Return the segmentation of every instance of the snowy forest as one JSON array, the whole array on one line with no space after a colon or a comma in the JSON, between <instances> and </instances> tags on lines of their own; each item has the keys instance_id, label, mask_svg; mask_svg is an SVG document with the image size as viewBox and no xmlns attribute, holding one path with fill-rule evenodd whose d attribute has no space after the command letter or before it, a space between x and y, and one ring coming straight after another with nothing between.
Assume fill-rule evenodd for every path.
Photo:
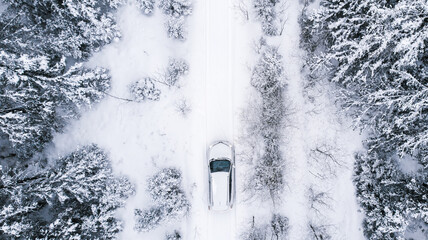
<instances>
[{"instance_id":1,"label":"snowy forest","mask_svg":"<svg viewBox=\"0 0 428 240\"><path fill-rule=\"evenodd\" d=\"M229 54L242 51L230 71L235 71L232 88L238 97L233 98L233 140L237 154L237 195L231 228L231 239L253 240L284 239L383 239L428 239L428 1L422 0L231 0L231 13L213 12L200 0L0 0L0 239L215 239L209 229L221 226L206 208L205 152L207 137L204 133L207 96L205 51L216 48L203 45L208 32L203 20L210 14L232 19L226 36L239 42L228 50L219 43L218 50Z\"/></svg>"},{"instance_id":2,"label":"snowy forest","mask_svg":"<svg viewBox=\"0 0 428 240\"><path fill-rule=\"evenodd\" d=\"M325 79L334 83L338 87L337 99L344 112L353 118L355 126L367 135L364 141L364 150L355 154L354 179L358 200L364 211L364 234L369 239L403 239L408 229L426 229L428 204L427 165L428 130L427 117L428 55L427 51L428 37L428 8L427 1L337 1L321 1L322 8L314 14L304 15L301 20L302 28L301 46L308 52L306 68L311 81L320 81Z\"/></svg>"}]
</instances>

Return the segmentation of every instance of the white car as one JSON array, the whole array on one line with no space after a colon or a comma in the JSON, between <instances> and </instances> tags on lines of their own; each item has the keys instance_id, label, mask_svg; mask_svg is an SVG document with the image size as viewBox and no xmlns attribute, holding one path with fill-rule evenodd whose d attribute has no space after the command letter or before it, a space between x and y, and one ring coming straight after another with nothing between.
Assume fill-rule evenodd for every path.
<instances>
[{"instance_id":1,"label":"white car","mask_svg":"<svg viewBox=\"0 0 428 240\"><path fill-rule=\"evenodd\" d=\"M226 141L217 141L209 147L207 152L208 166L209 189L208 204L208 208L211 210L226 210L233 207L235 195L235 165L234 148L232 144Z\"/></svg>"}]
</instances>

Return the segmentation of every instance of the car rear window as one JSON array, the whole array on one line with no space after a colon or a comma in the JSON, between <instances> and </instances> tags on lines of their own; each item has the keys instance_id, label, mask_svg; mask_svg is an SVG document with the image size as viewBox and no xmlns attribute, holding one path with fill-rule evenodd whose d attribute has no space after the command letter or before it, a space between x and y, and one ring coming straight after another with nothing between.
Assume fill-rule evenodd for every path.
<instances>
[{"instance_id":1,"label":"car rear window","mask_svg":"<svg viewBox=\"0 0 428 240\"><path fill-rule=\"evenodd\" d=\"M229 172L230 166L230 161L228 160L215 160L210 162L210 168L211 172Z\"/></svg>"}]
</instances>

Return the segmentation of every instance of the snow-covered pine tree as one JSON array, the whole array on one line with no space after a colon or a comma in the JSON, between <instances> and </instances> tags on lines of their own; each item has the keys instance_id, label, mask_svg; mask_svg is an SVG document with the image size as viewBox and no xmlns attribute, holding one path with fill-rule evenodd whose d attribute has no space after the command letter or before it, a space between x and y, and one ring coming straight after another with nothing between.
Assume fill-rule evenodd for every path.
<instances>
[{"instance_id":1,"label":"snow-covered pine tree","mask_svg":"<svg viewBox=\"0 0 428 240\"><path fill-rule=\"evenodd\" d=\"M138 102L149 100L156 101L160 99L160 96L161 92L156 86L154 83L154 79L153 79L149 77L146 77L141 79L130 85L130 91L133 99Z\"/></svg>"},{"instance_id":2,"label":"snow-covered pine tree","mask_svg":"<svg viewBox=\"0 0 428 240\"><path fill-rule=\"evenodd\" d=\"M386 155L382 151L373 151L367 154L359 154L356 156L355 177L358 199L366 214L364 221L365 235L372 239L404 239L404 234L411 219L417 219L423 221L428 222L428 207L425 202L428 198L428 185L426 181L427 172L420 176L414 176L403 174L398 168L396 160L390 156Z\"/></svg>"},{"instance_id":3,"label":"snow-covered pine tree","mask_svg":"<svg viewBox=\"0 0 428 240\"><path fill-rule=\"evenodd\" d=\"M164 14L177 18L183 16L189 16L192 12L192 4L190 0L160 0L158 5Z\"/></svg>"},{"instance_id":4,"label":"snow-covered pine tree","mask_svg":"<svg viewBox=\"0 0 428 240\"><path fill-rule=\"evenodd\" d=\"M110 7L108 8L116 9L120 6L121 6L126 3L127 3L127 0L105 0L105 1L100 4L105 4ZM155 1L153 0L146 0L147 1ZM143 0L141 0L143 1L145 1Z\"/></svg>"},{"instance_id":5,"label":"snow-covered pine tree","mask_svg":"<svg viewBox=\"0 0 428 240\"><path fill-rule=\"evenodd\" d=\"M53 58L49 56L24 54L19 55L4 51L0 51L0 131L6 134L20 156L24 158L30 157L34 152L42 150L45 144L51 140L53 131L60 131L67 120L77 117L79 113L79 109L85 106L89 106L103 97L104 92L108 90L110 78L105 69L84 69L81 64L77 64L66 70L65 57L59 58Z\"/></svg>"},{"instance_id":6,"label":"snow-covered pine tree","mask_svg":"<svg viewBox=\"0 0 428 240\"><path fill-rule=\"evenodd\" d=\"M151 15L153 13L155 5L155 1L153 0L137 0L137 5L140 10L146 15Z\"/></svg>"},{"instance_id":7,"label":"snow-covered pine tree","mask_svg":"<svg viewBox=\"0 0 428 240\"><path fill-rule=\"evenodd\" d=\"M169 86L175 86L180 79L185 75L188 73L189 67L188 63L183 59L175 58L173 58L169 60L167 68L165 74L164 79L165 77L164 82Z\"/></svg>"},{"instance_id":8,"label":"snow-covered pine tree","mask_svg":"<svg viewBox=\"0 0 428 240\"><path fill-rule=\"evenodd\" d=\"M81 148L65 157L60 159L52 166L40 171L34 171L34 168L14 168L4 169L0 174L0 238L9 239L17 238L28 239L115 239L117 234L121 229L121 224L115 215L115 210L124 205L126 198L135 192L131 183L126 178L113 175L109 159L105 153L95 145L90 145Z\"/></svg>"},{"instance_id":9,"label":"snow-covered pine tree","mask_svg":"<svg viewBox=\"0 0 428 240\"><path fill-rule=\"evenodd\" d=\"M137 221L135 228L138 231L149 231L156 227L163 222L164 222L184 216L189 210L190 204L182 188L181 183L182 180L181 171L175 168L164 168L148 180L148 191L156 204L149 209L145 210L136 209L135 214Z\"/></svg>"}]
</instances>

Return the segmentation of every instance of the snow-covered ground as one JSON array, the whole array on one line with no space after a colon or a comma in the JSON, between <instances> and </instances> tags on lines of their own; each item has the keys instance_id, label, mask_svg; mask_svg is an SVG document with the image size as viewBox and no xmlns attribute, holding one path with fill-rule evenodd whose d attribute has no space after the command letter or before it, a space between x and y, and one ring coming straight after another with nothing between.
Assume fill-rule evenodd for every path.
<instances>
[{"instance_id":1,"label":"snow-covered ground","mask_svg":"<svg viewBox=\"0 0 428 240\"><path fill-rule=\"evenodd\" d=\"M357 202L352 178L354 158L353 153L360 149L362 138L358 132L352 130L350 121L343 118L334 104L333 86L326 83L318 83L311 87L307 83L301 70L304 63L304 52L299 49L300 29L298 22L303 6L296 2L288 1L285 6L286 21L283 34L278 43L283 56L288 86L285 94L289 108L288 127L283 131L286 138L286 143L283 150L286 158L286 180L288 187L284 193L283 213L290 219L290 239L301 239L311 233L310 225L326 227L328 233L335 239L364 239L361 222L362 218ZM320 199L323 203L310 201L318 194L324 198ZM317 1L314 5L318 5Z\"/></svg>"},{"instance_id":2,"label":"snow-covered ground","mask_svg":"<svg viewBox=\"0 0 428 240\"><path fill-rule=\"evenodd\" d=\"M136 195L128 200L126 207L119 214L125 224L125 229L121 235L122 239L160 239L166 229L172 231L181 227L173 223L149 233L139 233L134 230L134 208L146 209L152 205L152 201L146 192L146 179L162 167L175 166L183 171L185 189L191 194L193 184L197 184L196 188L202 188L203 183L197 181L200 170L193 166L192 162L196 159L203 160L204 131L196 128L204 126L199 116L205 113L199 111L198 101L204 96L197 93L204 87L200 77L203 72L200 66L190 66L189 76L179 82L180 88L170 88L160 85L162 93L159 101L129 102L110 97L107 97L93 109L84 113L81 119L72 123L64 133L56 136L54 140L55 148L53 154L63 154L74 149L79 145L90 143L95 143L109 152L116 172L128 176L136 186ZM187 59L195 56L190 56L187 42L173 40L167 37L162 14L159 10L152 16L143 15L134 5L127 5L118 10L118 23L123 36L120 40L106 47L92 58L89 65L98 65L110 69L112 77L112 84L111 95L123 98L130 98L129 85L141 78L148 76L157 77L162 74L168 63L168 58L177 57ZM191 115L183 116L178 109L179 104L185 101L192 109ZM200 54L199 58L203 57L203 43L199 43L201 51L194 51L198 49L198 44L192 45L194 55Z\"/></svg>"},{"instance_id":3,"label":"snow-covered ground","mask_svg":"<svg viewBox=\"0 0 428 240\"><path fill-rule=\"evenodd\" d=\"M283 150L286 161L285 177L288 188L283 196L284 200L283 208L286 215L289 219L291 228L289 233L290 239L298 239L306 235L308 207L306 203L307 199L305 192L307 188L307 167L305 141L307 137L304 130L307 125L305 119L305 103L302 89L303 81L303 76L301 75L302 61L302 52L299 48L299 27L297 19L301 11L301 5L294 3L288 2L285 8L286 21L283 34L280 38L279 46L281 46L279 50L282 53L284 61L287 90L284 97L289 104L285 104L291 113L289 120L289 127L285 129L284 133L287 143Z\"/></svg>"},{"instance_id":4,"label":"snow-covered ground","mask_svg":"<svg viewBox=\"0 0 428 240\"><path fill-rule=\"evenodd\" d=\"M102 66L110 69L112 77L111 95L123 98L130 98L129 85L141 78L148 76L156 77L161 75L170 58L185 58L190 66L189 74L179 82L179 87L160 86L162 93L159 101L130 102L111 97L107 97L95 107L85 112L79 120L72 122L64 133L55 135L54 146L50 150L51 156L63 155L76 149L80 145L95 143L109 152L116 172L128 176L136 186L136 195L129 199L126 206L118 214L124 222L125 230L120 234L121 239L163 239L165 233L178 229L185 239L238 239L240 232L255 212L263 213L267 209L252 202L244 202L241 193L242 180L245 175L244 167L240 168L239 156L237 156L237 200L234 209L225 213L209 212L207 208L207 192L206 149L209 144L218 139L225 139L237 143L237 153L241 152L238 141L242 126L241 112L250 102L250 67L256 61L252 43L260 38L260 27L253 20L247 21L245 11L250 11L251 4L245 1L194 1L193 13L187 20L189 34L186 41L179 41L168 38L164 26L165 18L157 8L152 16L143 15L133 4L119 8L118 23L123 35L121 39L106 47L91 59L89 66ZM272 40L280 45L280 50L283 55L289 87L286 94L294 113L291 117L292 127L285 129L287 140L284 150L287 161L286 178L289 188L285 190L282 210L290 220L290 239L301 239L306 230L310 212L307 194L308 185L317 183L316 179L310 176L307 152L320 141L328 141L337 144L345 162L336 177L320 183L331 192L332 205L326 216L337 228L338 235L333 239L361 239L360 218L351 179L353 158L351 153L358 147L360 138L335 117L336 111L328 95L322 90L314 103L308 103L303 93L303 77L300 72L303 54L299 49L299 27L297 21L302 6L296 1L287 1L287 19L282 36ZM159 169L168 166L175 166L183 171L184 184L192 205L190 212L185 218L165 224L151 232L141 233L134 230L134 208L146 209L154 204L146 192L146 180ZM178 106L184 102L189 106L190 112L183 116ZM318 111L311 111L315 106Z\"/></svg>"}]
</instances>

